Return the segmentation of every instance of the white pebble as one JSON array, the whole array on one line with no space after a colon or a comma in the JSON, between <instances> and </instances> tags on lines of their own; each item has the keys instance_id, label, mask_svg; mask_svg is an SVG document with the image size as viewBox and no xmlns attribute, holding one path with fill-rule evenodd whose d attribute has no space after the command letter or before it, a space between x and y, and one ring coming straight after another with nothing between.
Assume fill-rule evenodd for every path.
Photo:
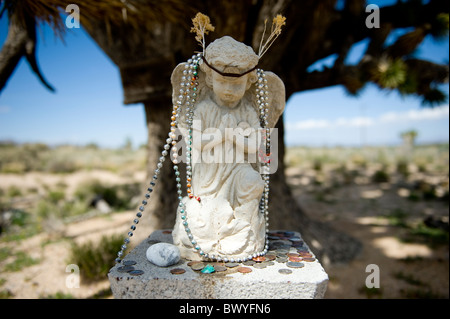
<instances>
[{"instance_id":1,"label":"white pebble","mask_svg":"<svg viewBox=\"0 0 450 319\"><path fill-rule=\"evenodd\" d=\"M146 256L149 261L154 264L160 267L167 267L176 264L180 259L180 252L178 248L174 245L166 243L158 243L149 247L146 252Z\"/></svg>"}]
</instances>

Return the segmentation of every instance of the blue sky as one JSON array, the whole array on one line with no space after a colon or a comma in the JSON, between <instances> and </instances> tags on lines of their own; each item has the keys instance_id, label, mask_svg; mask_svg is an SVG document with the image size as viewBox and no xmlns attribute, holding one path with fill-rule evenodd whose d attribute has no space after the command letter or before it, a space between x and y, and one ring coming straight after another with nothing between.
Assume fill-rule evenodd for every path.
<instances>
[{"instance_id":1,"label":"blue sky","mask_svg":"<svg viewBox=\"0 0 450 319\"><path fill-rule=\"evenodd\" d=\"M79 144L96 143L105 147L116 147L124 144L128 137L135 146L146 143L147 135L144 110L141 104L124 106L119 70L82 29L67 29L63 44L47 26L40 28L37 54L41 69L45 77L56 89L56 93L49 92L32 73L26 61L22 59L0 96L0 140L13 140L19 142L42 142L50 144L72 143ZM339 86L294 94L287 102L285 114L285 141L289 145L330 146L339 145L348 146L397 144L401 142L399 135L402 131L414 129L419 132L417 141L421 143L449 142L449 103L433 109L422 108L417 97L402 97L397 93L380 91L373 85L367 85L358 97L351 97ZM449 51L448 39L439 43L427 37L415 55L438 63L448 63ZM347 62L353 63L359 59L367 43L363 41L354 46ZM3 17L0 21L0 46L4 41L7 33L7 19ZM331 56L313 65L309 69L318 69L333 62L335 57ZM448 95L448 85L443 85L443 89Z\"/></svg>"}]
</instances>

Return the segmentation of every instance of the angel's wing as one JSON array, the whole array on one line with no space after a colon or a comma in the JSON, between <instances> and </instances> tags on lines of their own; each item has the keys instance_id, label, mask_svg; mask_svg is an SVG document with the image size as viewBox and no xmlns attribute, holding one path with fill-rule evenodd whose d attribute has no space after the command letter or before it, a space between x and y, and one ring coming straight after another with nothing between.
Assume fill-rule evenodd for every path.
<instances>
[{"instance_id":1,"label":"angel's wing","mask_svg":"<svg viewBox=\"0 0 450 319\"><path fill-rule=\"evenodd\" d=\"M265 72L269 93L269 98L268 103L269 103L268 126L271 128L275 127L277 122L284 110L285 106L285 87L282 81L277 75L269 71ZM257 109L256 96L254 96L254 102L253 104L258 114L261 112ZM253 84L257 86L257 83Z\"/></svg>"},{"instance_id":2,"label":"angel's wing","mask_svg":"<svg viewBox=\"0 0 450 319\"><path fill-rule=\"evenodd\" d=\"M204 90L203 89L205 86L205 74L198 67L198 77L194 80L191 75L187 74L188 69L186 67L188 64L184 62L177 65L173 71L171 76L172 92L172 101L173 105L177 105L180 100L181 102L179 113L179 126L184 127L186 122L186 118L187 114L186 109L187 107L186 102L189 96L190 108L194 107L196 103L191 102L194 97L194 92L196 95L196 101L200 100ZM180 90L186 90L187 86L188 88L192 82L198 82L197 89L195 92L192 89L192 85L189 94L184 93ZM184 84L182 87L182 82Z\"/></svg>"}]
</instances>

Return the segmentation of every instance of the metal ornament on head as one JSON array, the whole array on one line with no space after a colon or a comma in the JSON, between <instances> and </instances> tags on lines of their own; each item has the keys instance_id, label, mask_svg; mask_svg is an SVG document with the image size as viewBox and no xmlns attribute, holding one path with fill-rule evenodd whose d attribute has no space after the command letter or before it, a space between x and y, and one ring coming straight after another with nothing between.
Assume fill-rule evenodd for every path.
<instances>
[{"instance_id":1,"label":"metal ornament on head","mask_svg":"<svg viewBox=\"0 0 450 319\"><path fill-rule=\"evenodd\" d=\"M192 21L194 25L190 32L196 32L196 39L203 48L202 52L194 55L185 63L179 64L172 73L171 81L173 88L173 108L169 133L147 193L115 262L120 261L147 204L166 157L170 154L176 178L178 201L177 218L172 232L174 243L180 250L182 257L193 260L204 260L240 262L266 254L268 247L268 217L270 157L271 150L270 133L284 109L285 103L284 83L274 74L257 68L258 61L281 32L281 26L285 24L285 18L279 14L273 21L270 35L263 41L265 31L257 54L250 47L227 36L216 40L206 47L205 34L215 30L207 16L198 13ZM183 196L179 163L186 162L186 195ZM230 153L236 156L234 162L226 159ZM238 152L242 158L237 160ZM183 155L178 155L181 148ZM180 134L183 138L178 140Z\"/></svg>"}]
</instances>

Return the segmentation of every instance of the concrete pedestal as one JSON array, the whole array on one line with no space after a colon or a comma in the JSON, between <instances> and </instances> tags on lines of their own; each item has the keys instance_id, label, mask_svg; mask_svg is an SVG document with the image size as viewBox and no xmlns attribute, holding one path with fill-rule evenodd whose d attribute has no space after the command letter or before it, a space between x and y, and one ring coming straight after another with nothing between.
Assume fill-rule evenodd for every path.
<instances>
[{"instance_id":1,"label":"concrete pedestal","mask_svg":"<svg viewBox=\"0 0 450 319\"><path fill-rule=\"evenodd\" d=\"M194 270L186 264L190 262L182 258L178 264L168 267L158 267L149 262L146 258L146 251L150 245L159 242L165 242L172 243L172 237L169 230L158 230L153 233L126 256L121 264L115 265L110 271L108 275L114 297L120 299L259 299L302 299L323 298L327 287L328 276L317 259L313 261L302 261L304 268L289 268L286 263L274 260L272 264L262 269L251 266L240 265L225 271L206 274ZM274 234L271 241L271 249L282 247L278 252L287 250L292 252L297 249L288 245L293 242L285 238L277 239ZM142 272L124 272L120 268L127 261L137 262L131 267ZM297 248L300 236L299 232L288 232L295 240ZM242 273L237 271L240 266L251 268L251 273ZM172 274L171 269L180 268L186 271L182 274ZM307 245L304 243L300 250L311 253ZM284 271L279 272L280 269L288 269L292 272ZM273 233L286 233L285 231L274 231Z\"/></svg>"}]
</instances>

